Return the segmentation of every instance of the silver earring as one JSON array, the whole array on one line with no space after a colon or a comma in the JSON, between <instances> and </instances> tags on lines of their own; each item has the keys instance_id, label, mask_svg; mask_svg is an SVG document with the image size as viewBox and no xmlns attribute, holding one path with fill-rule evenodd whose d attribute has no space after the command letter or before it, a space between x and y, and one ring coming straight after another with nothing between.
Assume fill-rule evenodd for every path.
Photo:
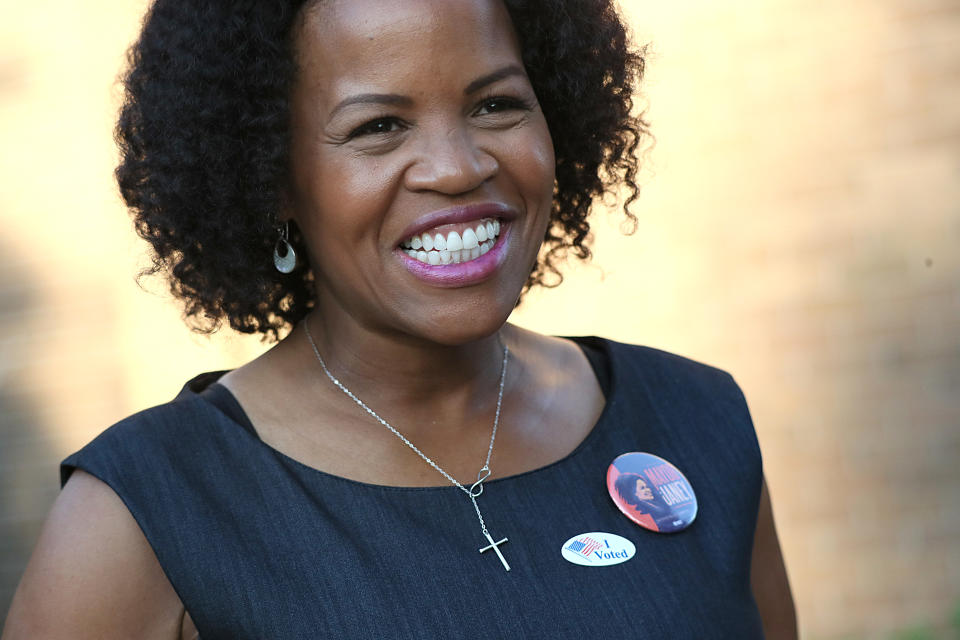
<instances>
[{"instance_id":1,"label":"silver earring","mask_svg":"<svg viewBox=\"0 0 960 640\"><path fill-rule=\"evenodd\" d=\"M275 244L273 256L275 268L281 273L286 274L292 273L296 266L296 255L292 245L289 243L289 225L286 220L278 229L279 236Z\"/></svg>"}]
</instances>

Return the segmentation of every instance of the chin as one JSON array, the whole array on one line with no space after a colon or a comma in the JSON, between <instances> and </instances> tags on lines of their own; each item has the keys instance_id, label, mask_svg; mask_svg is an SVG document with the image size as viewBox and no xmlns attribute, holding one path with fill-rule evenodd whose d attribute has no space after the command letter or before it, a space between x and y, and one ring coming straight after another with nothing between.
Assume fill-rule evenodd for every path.
<instances>
[{"instance_id":1,"label":"chin","mask_svg":"<svg viewBox=\"0 0 960 640\"><path fill-rule=\"evenodd\" d=\"M445 305L444 311L436 310L427 318L421 318L422 322L417 322L418 328L409 327L409 330L434 343L449 346L460 346L489 337L501 329L509 317L513 309L513 304L494 304L490 302L457 304L453 307Z\"/></svg>"}]
</instances>

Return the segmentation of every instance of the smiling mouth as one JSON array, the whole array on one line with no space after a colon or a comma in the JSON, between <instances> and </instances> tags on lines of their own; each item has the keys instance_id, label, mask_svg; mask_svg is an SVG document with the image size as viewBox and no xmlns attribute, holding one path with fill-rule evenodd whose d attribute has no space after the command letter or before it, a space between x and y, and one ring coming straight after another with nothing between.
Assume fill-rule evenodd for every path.
<instances>
[{"instance_id":1,"label":"smiling mouth","mask_svg":"<svg viewBox=\"0 0 960 640\"><path fill-rule=\"evenodd\" d=\"M501 224L499 218L484 218L477 221L452 225L443 225L408 238L400 244L400 249L412 258L426 264L433 265L457 264L476 259L490 251L500 234Z\"/></svg>"}]
</instances>

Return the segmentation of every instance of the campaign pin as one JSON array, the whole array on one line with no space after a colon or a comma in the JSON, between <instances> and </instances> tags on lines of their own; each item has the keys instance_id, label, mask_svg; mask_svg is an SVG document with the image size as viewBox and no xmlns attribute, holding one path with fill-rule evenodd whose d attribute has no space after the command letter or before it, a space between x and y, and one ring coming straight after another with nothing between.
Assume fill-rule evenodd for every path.
<instances>
[{"instance_id":1,"label":"campaign pin","mask_svg":"<svg viewBox=\"0 0 960 640\"><path fill-rule=\"evenodd\" d=\"M609 494L620 511L637 524L652 531L665 533L683 530L693 522L697 513L697 500L692 487L686 477L671 463L655 455L641 452L633 452L620 455L611 463L607 471L606 481Z\"/></svg>"}]
</instances>

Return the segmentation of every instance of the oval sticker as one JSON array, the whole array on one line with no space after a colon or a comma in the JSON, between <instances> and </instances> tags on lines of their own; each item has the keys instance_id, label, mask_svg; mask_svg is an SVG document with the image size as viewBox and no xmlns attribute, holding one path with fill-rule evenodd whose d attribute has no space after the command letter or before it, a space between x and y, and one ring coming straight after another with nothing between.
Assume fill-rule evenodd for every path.
<instances>
[{"instance_id":1,"label":"oval sticker","mask_svg":"<svg viewBox=\"0 0 960 640\"><path fill-rule=\"evenodd\" d=\"M561 552L562 556L568 561L575 564L586 566L609 566L624 562L632 558L636 551L635 545L629 540L618 535L602 532L590 532L573 536L562 545Z\"/></svg>"}]
</instances>

